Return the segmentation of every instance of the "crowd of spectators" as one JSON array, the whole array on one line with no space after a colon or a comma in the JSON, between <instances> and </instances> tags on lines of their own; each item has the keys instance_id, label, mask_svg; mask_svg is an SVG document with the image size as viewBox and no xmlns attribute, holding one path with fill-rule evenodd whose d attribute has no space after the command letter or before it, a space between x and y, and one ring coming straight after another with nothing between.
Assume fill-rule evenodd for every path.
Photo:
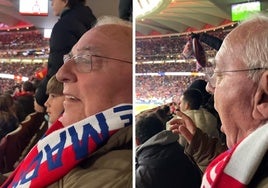
<instances>
[{"instance_id":1,"label":"crowd of spectators","mask_svg":"<svg viewBox=\"0 0 268 188\"><path fill-rule=\"evenodd\" d=\"M181 55L185 45L191 36L189 35L182 35L180 36L159 37L155 38L137 38L136 41L136 60L137 62L142 61L149 61L170 60L176 60L184 58ZM231 29L226 29L222 30L218 30L210 32L207 33L211 35L212 35L221 39L222 39L229 33ZM203 43L202 44L202 45L208 57L212 57L215 56L215 50L209 46Z\"/></svg>"},{"instance_id":2,"label":"crowd of spectators","mask_svg":"<svg viewBox=\"0 0 268 188\"><path fill-rule=\"evenodd\" d=\"M23 77L27 77L30 79L28 80L33 80L35 73L42 69L43 69L43 64L37 63L33 64L19 63L7 63L4 62L0 63L0 73L3 74L9 74L17 76L14 78L16 79L0 78L0 93L10 93L14 92L15 88L20 86L22 82L22 75Z\"/></svg>"},{"instance_id":3,"label":"crowd of spectators","mask_svg":"<svg viewBox=\"0 0 268 188\"><path fill-rule=\"evenodd\" d=\"M20 31L0 32L0 104L0 131L1 147L0 172L4 173L12 171L14 168L14 164L18 159L23 151L28 151L33 143L34 145L40 137L38 137L39 133L42 137L41 126L47 129L44 113L39 113L34 102L36 88L42 76L41 74L45 72L46 54L48 51L48 40L43 38L40 32L36 30L32 30L30 31Z\"/></svg>"},{"instance_id":4,"label":"crowd of spectators","mask_svg":"<svg viewBox=\"0 0 268 188\"><path fill-rule=\"evenodd\" d=\"M44 38L40 31L36 30L32 30L28 31L20 31L4 32L0 32L0 49L3 50L10 50L29 49L34 49L48 46L48 40Z\"/></svg>"},{"instance_id":5,"label":"crowd of spectators","mask_svg":"<svg viewBox=\"0 0 268 188\"><path fill-rule=\"evenodd\" d=\"M138 73L152 73L171 72L182 72L180 71L187 72L192 72L196 71L196 61L194 60L190 60L190 61L183 63L178 62L174 62L166 63L168 62L158 63L137 63L135 72Z\"/></svg>"},{"instance_id":6,"label":"crowd of spectators","mask_svg":"<svg viewBox=\"0 0 268 188\"><path fill-rule=\"evenodd\" d=\"M0 63L0 72L6 74L22 75L23 76L30 77L34 72L40 68L40 65L42 68L42 64L38 63L29 63L31 64L23 63L8 63L2 62L4 63Z\"/></svg>"},{"instance_id":7,"label":"crowd of spectators","mask_svg":"<svg viewBox=\"0 0 268 188\"><path fill-rule=\"evenodd\" d=\"M146 101L162 101L172 100L181 94L189 84L196 79L201 78L194 76L167 76L163 74L166 72L193 72L197 71L197 63L193 56L189 59L184 59L181 54L185 45L189 39L190 35L184 35L180 36L176 36L152 38L136 38L136 65L135 69L136 73L157 73L161 76L150 76L146 75L140 76L136 76L136 91L137 100ZM48 46L48 40L44 39L40 32L36 30L31 31L3 32L0 33L0 57L5 57L10 58L20 56L22 51L33 49L44 48ZM8 63L2 62L0 65L0 73L10 74L32 78L35 72L42 68L43 65L39 63L33 63L29 64L23 63ZM15 87L21 83L21 79L10 79L0 78L0 92L12 91ZM230 30L219 30L208 33L219 38L223 39ZM216 51L207 45L202 43L208 58L215 55ZM7 53L7 51L13 51L13 53ZM152 63L146 63L150 61Z\"/></svg>"},{"instance_id":8,"label":"crowd of spectators","mask_svg":"<svg viewBox=\"0 0 268 188\"><path fill-rule=\"evenodd\" d=\"M146 103L165 104L171 102L178 102L180 96L186 89L194 80L202 78L203 77L191 76L136 76L135 84L136 86L136 102L139 103Z\"/></svg>"},{"instance_id":9,"label":"crowd of spectators","mask_svg":"<svg viewBox=\"0 0 268 188\"><path fill-rule=\"evenodd\" d=\"M182 36L176 36L152 38L144 38L136 39L136 61L135 72L139 74L135 76L136 103L149 103L164 104L170 102L178 102L179 97L194 80L202 78L206 78L194 75L190 76L169 76L164 74L167 72L200 72L205 71L197 65L196 59L192 56L188 59L183 58L181 54L187 42L191 36L189 35L184 35ZM204 43L201 43L206 53L207 59L207 64L210 64L211 60L216 55L216 50ZM226 29L207 33L222 40L232 29ZM157 73L158 76L153 76L145 73Z\"/></svg>"},{"instance_id":10,"label":"crowd of spectators","mask_svg":"<svg viewBox=\"0 0 268 188\"><path fill-rule=\"evenodd\" d=\"M43 37L43 36L40 31L35 29L36 30L20 31L12 31L0 32L0 58L29 57L46 57L49 51L48 46L49 40Z\"/></svg>"}]
</instances>

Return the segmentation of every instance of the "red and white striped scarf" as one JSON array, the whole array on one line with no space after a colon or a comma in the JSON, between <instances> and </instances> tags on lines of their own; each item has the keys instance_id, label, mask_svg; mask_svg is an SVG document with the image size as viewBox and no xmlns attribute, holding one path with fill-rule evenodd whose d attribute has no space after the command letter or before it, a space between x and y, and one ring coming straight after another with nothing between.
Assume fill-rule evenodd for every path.
<instances>
[{"instance_id":1,"label":"red and white striped scarf","mask_svg":"<svg viewBox=\"0 0 268 188\"><path fill-rule=\"evenodd\" d=\"M121 128L132 125L132 105L128 104L122 104L109 109L95 115L89 117L68 127L63 127L60 121L58 121L47 130L47 135L37 143L11 175L8 179L1 187L39 187L37 188L45 187L60 179L72 169L82 160L101 146L105 144L111 135Z\"/></svg>"},{"instance_id":2,"label":"red and white striped scarf","mask_svg":"<svg viewBox=\"0 0 268 188\"><path fill-rule=\"evenodd\" d=\"M233 148L225 152L212 161L210 165L207 168L205 173L203 177L201 188L245 188L250 183L268 149L268 123L261 127L256 130L243 140Z\"/></svg>"}]
</instances>

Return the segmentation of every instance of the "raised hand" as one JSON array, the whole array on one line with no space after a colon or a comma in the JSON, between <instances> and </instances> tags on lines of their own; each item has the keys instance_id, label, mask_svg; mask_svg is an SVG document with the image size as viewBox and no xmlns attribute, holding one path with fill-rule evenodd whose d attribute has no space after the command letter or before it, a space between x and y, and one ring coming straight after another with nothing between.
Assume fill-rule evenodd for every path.
<instances>
[{"instance_id":1,"label":"raised hand","mask_svg":"<svg viewBox=\"0 0 268 188\"><path fill-rule=\"evenodd\" d=\"M177 111L176 113L179 118L173 119L169 122L170 124L170 130L174 133L180 134L180 135L184 137L189 144L190 144L195 133L197 128L195 124L191 119L191 118L186 115L180 111Z\"/></svg>"}]
</instances>

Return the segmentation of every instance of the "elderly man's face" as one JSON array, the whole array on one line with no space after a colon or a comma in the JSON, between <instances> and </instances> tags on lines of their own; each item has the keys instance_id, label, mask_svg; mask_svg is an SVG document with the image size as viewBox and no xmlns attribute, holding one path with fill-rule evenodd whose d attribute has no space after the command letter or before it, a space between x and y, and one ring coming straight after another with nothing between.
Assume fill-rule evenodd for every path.
<instances>
[{"instance_id":1,"label":"elderly man's face","mask_svg":"<svg viewBox=\"0 0 268 188\"><path fill-rule=\"evenodd\" d=\"M227 143L228 147L232 147L242 139L248 135L257 126L257 122L253 120L252 113L254 106L253 98L256 92L257 86L252 80L248 78L248 71L240 72L231 72L215 73L216 84L214 89L208 83L207 88L210 92L214 93L215 107L219 114L222 124L221 129L226 135ZM243 47L242 40L236 40L240 38L234 33L227 37L221 47L216 56L216 66L215 71L219 71L238 70L247 68L242 62L240 56L244 55L243 54ZM231 48L235 49L235 51L229 49Z\"/></svg>"},{"instance_id":2,"label":"elderly man's face","mask_svg":"<svg viewBox=\"0 0 268 188\"><path fill-rule=\"evenodd\" d=\"M110 59L92 56L92 61L91 68L84 64L82 68L72 60L65 63L60 69L57 74L57 80L64 82L64 90L63 92L65 96L64 106L65 110L61 120L64 126L67 126L73 123L104 110L121 103L132 103L132 64L125 62L126 61L132 62L132 33L131 28L115 25L103 25L89 30L78 42L73 48L71 52L71 56L83 55L90 60L90 55L95 55L109 57L119 59L124 61L119 61ZM87 70L84 73L83 70Z\"/></svg>"}]
</instances>

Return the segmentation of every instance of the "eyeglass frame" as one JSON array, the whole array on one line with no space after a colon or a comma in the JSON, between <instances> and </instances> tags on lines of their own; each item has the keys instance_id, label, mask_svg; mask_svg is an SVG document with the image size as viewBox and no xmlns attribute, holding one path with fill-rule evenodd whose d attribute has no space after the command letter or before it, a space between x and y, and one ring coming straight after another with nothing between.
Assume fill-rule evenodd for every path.
<instances>
[{"instance_id":1,"label":"eyeglass frame","mask_svg":"<svg viewBox=\"0 0 268 188\"><path fill-rule=\"evenodd\" d=\"M92 54L87 54L75 55L71 55L70 53L63 55L63 63L66 64L66 63L71 61L75 63L75 65L78 65L82 63L80 61L80 63L75 60L78 58L83 58L83 59L88 61L90 63L84 63L84 65L90 65L90 69L89 71L85 71L81 70L77 67L77 70L80 72L88 73L91 72L92 68L93 61L92 58L93 57L108 59L113 60L120 62L131 64L133 63L130 61L120 59L111 57L103 56ZM89 59L84 57L89 57L87 56L91 57Z\"/></svg>"},{"instance_id":2,"label":"eyeglass frame","mask_svg":"<svg viewBox=\"0 0 268 188\"><path fill-rule=\"evenodd\" d=\"M234 70L218 71L214 71L214 70L209 72L209 71L206 70L205 75L207 79L209 84L210 84L214 89L216 85L216 79L212 77L214 77L214 74L218 74L231 72L240 72L255 71L264 70L268 70L268 67L258 67L256 68L240 69ZM209 66L208 68L210 68Z\"/></svg>"}]
</instances>

